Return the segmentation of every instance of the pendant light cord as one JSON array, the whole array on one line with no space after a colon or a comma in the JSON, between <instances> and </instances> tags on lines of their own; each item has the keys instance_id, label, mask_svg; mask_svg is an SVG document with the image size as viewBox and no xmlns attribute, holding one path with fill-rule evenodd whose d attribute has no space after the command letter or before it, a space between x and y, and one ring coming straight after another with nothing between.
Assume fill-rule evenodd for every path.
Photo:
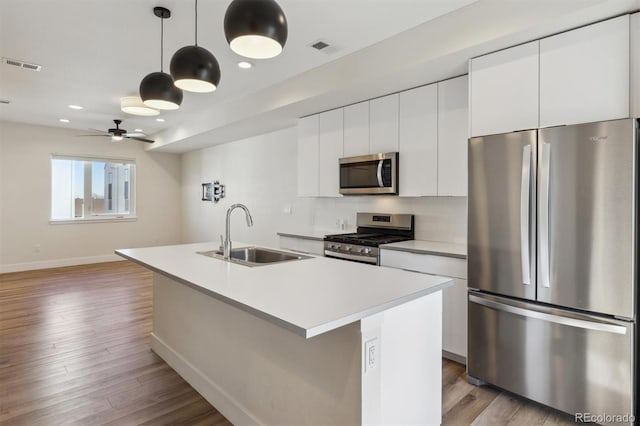
<instances>
[{"instance_id":1,"label":"pendant light cord","mask_svg":"<svg viewBox=\"0 0 640 426\"><path fill-rule=\"evenodd\" d=\"M195 46L198 46L198 40L197 42L198 32L198 27L197 29L198 23L198 0L195 0Z\"/></svg>"},{"instance_id":2,"label":"pendant light cord","mask_svg":"<svg viewBox=\"0 0 640 426\"><path fill-rule=\"evenodd\" d=\"M163 24L164 18L162 15L161 20L161 59L161 72L163 72Z\"/></svg>"}]
</instances>

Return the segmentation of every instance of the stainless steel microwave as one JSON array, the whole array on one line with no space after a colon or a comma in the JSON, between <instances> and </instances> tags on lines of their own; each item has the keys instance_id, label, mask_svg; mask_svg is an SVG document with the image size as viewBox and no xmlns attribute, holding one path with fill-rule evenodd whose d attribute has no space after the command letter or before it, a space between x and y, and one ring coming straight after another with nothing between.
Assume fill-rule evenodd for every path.
<instances>
[{"instance_id":1,"label":"stainless steel microwave","mask_svg":"<svg viewBox=\"0 0 640 426\"><path fill-rule=\"evenodd\" d=\"M347 157L339 159L339 173L340 193L346 195L398 195L398 152L391 152L351 157Z\"/></svg>"}]
</instances>

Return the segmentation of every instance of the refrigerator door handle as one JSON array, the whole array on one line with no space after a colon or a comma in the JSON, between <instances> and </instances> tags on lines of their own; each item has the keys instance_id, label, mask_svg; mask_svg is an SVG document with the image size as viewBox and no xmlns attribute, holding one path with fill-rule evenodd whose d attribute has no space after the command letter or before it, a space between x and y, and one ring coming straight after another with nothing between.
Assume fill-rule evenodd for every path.
<instances>
[{"instance_id":1,"label":"refrigerator door handle","mask_svg":"<svg viewBox=\"0 0 640 426\"><path fill-rule=\"evenodd\" d=\"M601 320L597 321L593 319L583 319L561 316L515 306L483 298L469 294L469 301L478 304L497 310L521 316L568 326L572 327L612 333L625 335L627 332L627 327L606 322Z\"/></svg>"},{"instance_id":2,"label":"refrigerator door handle","mask_svg":"<svg viewBox=\"0 0 640 426\"><path fill-rule=\"evenodd\" d=\"M540 171L540 178L539 183L540 187L539 210L539 220L538 224L539 228L540 248L540 263L542 287L550 288L550 264L549 241L549 204L550 182L550 166L551 144L542 142L542 157Z\"/></svg>"},{"instance_id":3,"label":"refrigerator door handle","mask_svg":"<svg viewBox=\"0 0 640 426\"><path fill-rule=\"evenodd\" d=\"M522 276L522 283L525 285L531 285L530 254L530 197L531 175L531 145L525 145L523 148L522 169L520 203L520 226L521 248Z\"/></svg>"}]
</instances>

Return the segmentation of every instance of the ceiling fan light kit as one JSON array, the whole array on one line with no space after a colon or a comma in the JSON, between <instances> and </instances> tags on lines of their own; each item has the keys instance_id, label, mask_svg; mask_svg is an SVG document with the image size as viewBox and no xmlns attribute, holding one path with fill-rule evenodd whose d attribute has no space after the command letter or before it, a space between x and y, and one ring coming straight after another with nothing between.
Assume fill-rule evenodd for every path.
<instances>
[{"instance_id":1,"label":"ceiling fan light kit","mask_svg":"<svg viewBox=\"0 0 640 426\"><path fill-rule=\"evenodd\" d=\"M219 64L214 55L206 49L198 46L197 35L197 29L198 19L197 15L198 7L198 2L195 0L195 45L190 46L186 46L178 50L173 56L170 63L170 71L176 86L183 90L200 93L205 93L214 91L217 87L220 81L221 75Z\"/></svg>"},{"instance_id":2,"label":"ceiling fan light kit","mask_svg":"<svg viewBox=\"0 0 640 426\"><path fill-rule=\"evenodd\" d=\"M233 0L226 11L224 19L224 29L226 38L232 50L239 55L255 59L266 59L274 57L281 53L287 40L288 30L286 16L275 0Z\"/></svg>"},{"instance_id":3,"label":"ceiling fan light kit","mask_svg":"<svg viewBox=\"0 0 640 426\"><path fill-rule=\"evenodd\" d=\"M145 105L142 100L139 96L128 96L121 98L121 110L126 113L134 115L143 116L157 116L161 112L156 109L151 108Z\"/></svg>"},{"instance_id":4,"label":"ceiling fan light kit","mask_svg":"<svg viewBox=\"0 0 640 426\"><path fill-rule=\"evenodd\" d=\"M169 74L163 72L163 25L164 19L170 18L171 14L169 10L163 7L154 7L154 14L161 19L161 70L158 72L154 72L144 77L140 84L139 93L144 104L149 107L164 110L173 110L178 109L182 101L183 95L182 90L175 86L173 79Z\"/></svg>"}]
</instances>

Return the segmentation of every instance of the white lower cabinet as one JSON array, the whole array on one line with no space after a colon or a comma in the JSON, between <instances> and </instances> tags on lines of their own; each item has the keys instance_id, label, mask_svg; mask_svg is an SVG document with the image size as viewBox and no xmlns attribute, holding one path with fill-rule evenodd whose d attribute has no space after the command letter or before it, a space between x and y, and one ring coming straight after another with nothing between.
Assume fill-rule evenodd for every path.
<instances>
[{"instance_id":1,"label":"white lower cabinet","mask_svg":"<svg viewBox=\"0 0 640 426\"><path fill-rule=\"evenodd\" d=\"M453 278L454 285L443 290L443 356L459 362L466 362L467 350L467 274L466 259L425 254L421 254L381 248L380 254L380 265L432 275L443 276Z\"/></svg>"},{"instance_id":2,"label":"white lower cabinet","mask_svg":"<svg viewBox=\"0 0 640 426\"><path fill-rule=\"evenodd\" d=\"M324 244L322 240L311 239L298 237L287 236L279 235L279 247L283 249L309 254L317 255L321 256L324 255Z\"/></svg>"}]
</instances>

